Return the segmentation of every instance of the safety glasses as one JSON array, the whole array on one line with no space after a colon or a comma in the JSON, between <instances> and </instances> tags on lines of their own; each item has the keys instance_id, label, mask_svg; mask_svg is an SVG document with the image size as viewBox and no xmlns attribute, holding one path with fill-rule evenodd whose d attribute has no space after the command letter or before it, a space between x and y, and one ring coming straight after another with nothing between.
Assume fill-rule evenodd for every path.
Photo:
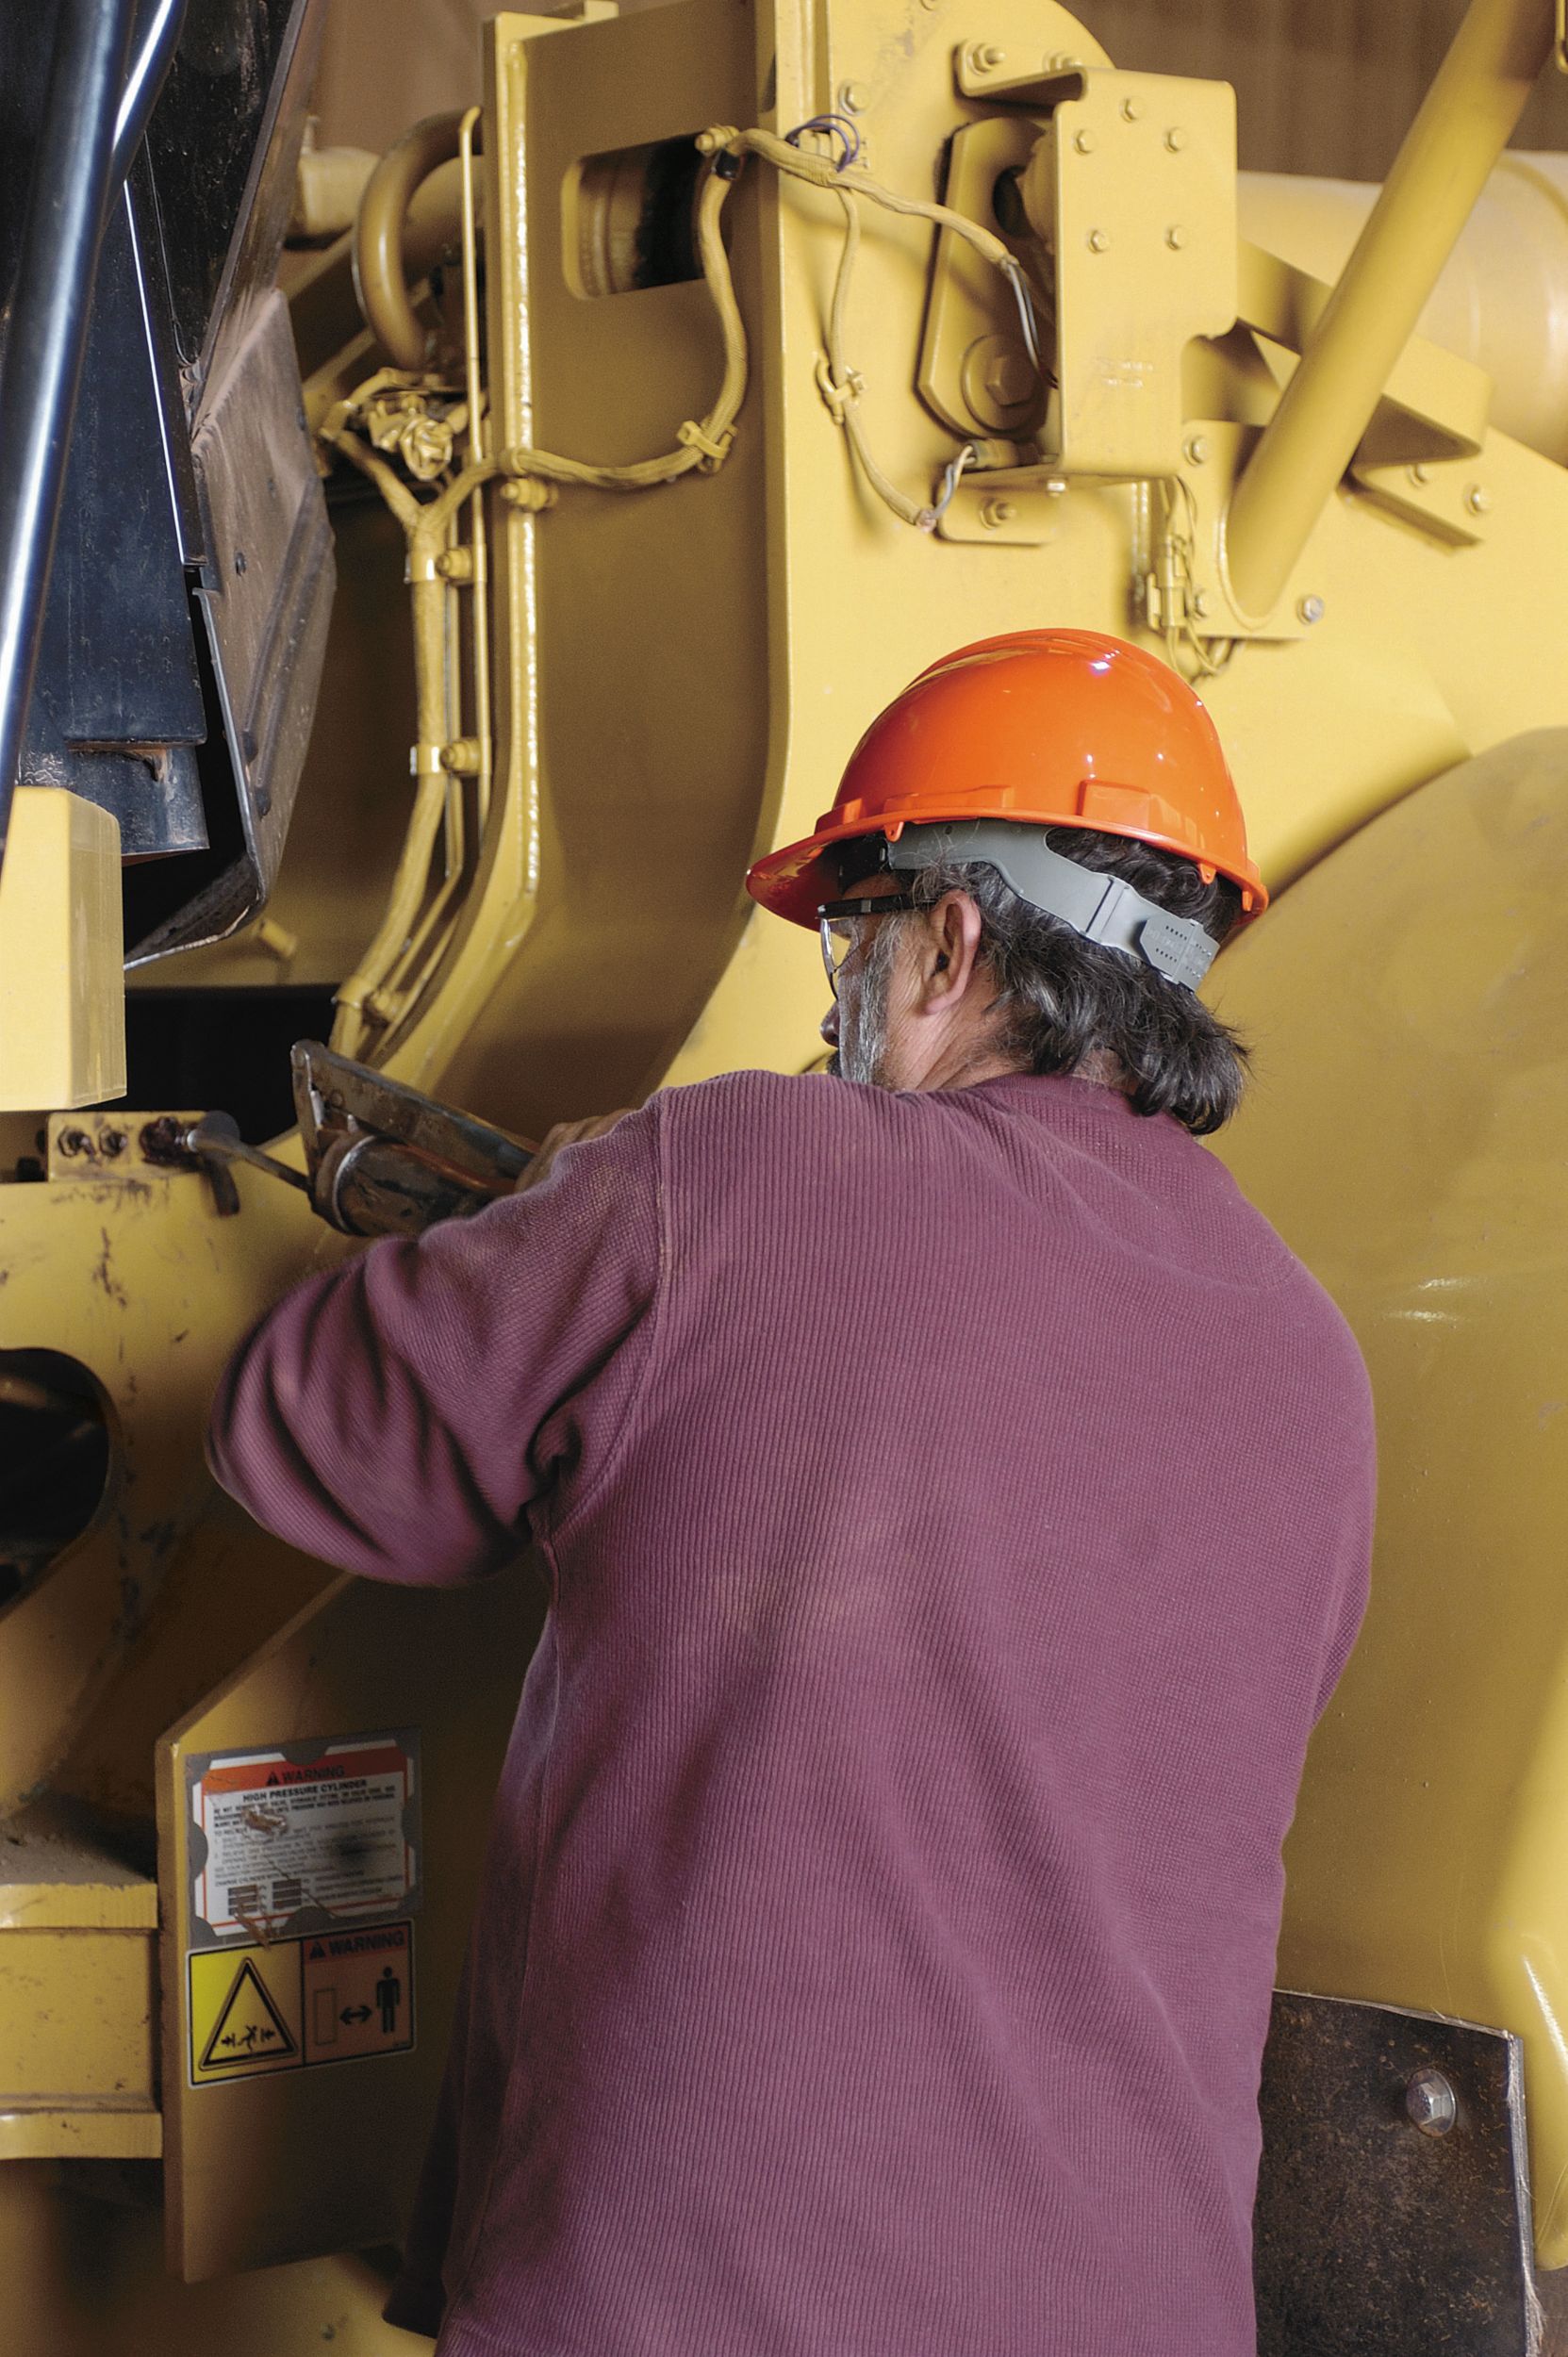
<instances>
[{"instance_id":1,"label":"safety glasses","mask_svg":"<svg viewBox=\"0 0 1568 2357\"><path fill-rule=\"evenodd\" d=\"M883 896L847 898L822 904L817 911L823 963L830 987L836 1000L840 973L857 939L856 920L867 916L912 913L918 904L909 893Z\"/></svg>"}]
</instances>

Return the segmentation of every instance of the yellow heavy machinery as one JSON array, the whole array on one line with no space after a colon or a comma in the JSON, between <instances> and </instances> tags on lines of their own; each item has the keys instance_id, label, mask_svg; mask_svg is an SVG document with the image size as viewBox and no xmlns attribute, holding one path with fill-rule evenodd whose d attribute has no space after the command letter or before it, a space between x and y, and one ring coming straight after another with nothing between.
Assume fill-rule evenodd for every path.
<instances>
[{"instance_id":1,"label":"yellow heavy machinery","mask_svg":"<svg viewBox=\"0 0 1568 2357\"><path fill-rule=\"evenodd\" d=\"M1256 1044L1254 1100L1218 1149L1347 1310L1374 1372L1384 1471L1374 1607L1314 1749L1292 1847L1260 2216L1261 2346L1271 2351L1536 2349L1568 2269L1568 1622L1558 1556L1568 1494L1561 1017L1568 981L1568 160L1503 152L1562 30L1548 0L1475 0L1380 195L1237 175L1233 93L1223 84L1122 71L1056 0L685 0L623 17L605 0L485 27L468 111L421 123L375 165L302 142L320 9L308 0L63 0L8 16L0 70L32 132L1 165L0 837L0 2345L22 2357L412 2349L378 2309L431 2106L498 1761L539 1610L526 1574L463 1597L375 1591L267 1541L213 1492L201 1454L206 1395L244 1327L351 1232L409 1219L410 1184L498 1185L549 1124L743 1064L809 1065L822 989L814 946L743 902L748 860L811 825L867 716L936 653L994 631L1058 620L1133 635L1202 684L1230 751L1275 910L1222 958L1208 987Z\"/></svg>"}]
</instances>

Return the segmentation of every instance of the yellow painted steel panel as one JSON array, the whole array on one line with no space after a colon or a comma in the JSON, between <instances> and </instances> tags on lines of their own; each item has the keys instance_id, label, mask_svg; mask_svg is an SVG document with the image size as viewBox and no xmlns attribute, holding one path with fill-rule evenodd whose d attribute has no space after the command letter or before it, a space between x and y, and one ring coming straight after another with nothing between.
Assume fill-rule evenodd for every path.
<instances>
[{"instance_id":1,"label":"yellow painted steel panel","mask_svg":"<svg viewBox=\"0 0 1568 2357\"><path fill-rule=\"evenodd\" d=\"M15 793L4 867L0 871L0 1112L78 1106L120 1096L125 1088L125 1047L122 977L123 947L119 825L112 815L62 787L22 786Z\"/></svg>"},{"instance_id":2,"label":"yellow painted steel panel","mask_svg":"<svg viewBox=\"0 0 1568 2357\"><path fill-rule=\"evenodd\" d=\"M1360 1645L1315 1738L1291 1841L1279 1976L1287 1986L1462 2016L1523 2035L1538 2251L1545 2267L1568 2265L1568 1596L1562 1556L1568 1514L1568 1256L1561 1219L1568 1121L1568 730L1532 733L1456 768L1382 816L1325 860L1219 962L1209 996L1254 1041L1258 1069L1250 1103L1215 1149L1344 1308L1368 1360L1379 1418L1380 1499L1371 1606Z\"/></svg>"},{"instance_id":3,"label":"yellow painted steel panel","mask_svg":"<svg viewBox=\"0 0 1568 2357\"><path fill-rule=\"evenodd\" d=\"M8 1930L0 1937L0 2112L27 2107L80 2112L99 2101L115 2107L153 2106L157 1978L154 1941L145 1932Z\"/></svg>"}]
</instances>

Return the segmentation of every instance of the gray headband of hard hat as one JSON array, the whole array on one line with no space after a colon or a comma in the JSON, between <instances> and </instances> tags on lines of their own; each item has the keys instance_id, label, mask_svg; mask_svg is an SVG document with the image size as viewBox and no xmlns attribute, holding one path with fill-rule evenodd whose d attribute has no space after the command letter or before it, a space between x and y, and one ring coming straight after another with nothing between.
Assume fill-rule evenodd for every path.
<instances>
[{"instance_id":1,"label":"gray headband of hard hat","mask_svg":"<svg viewBox=\"0 0 1568 2357\"><path fill-rule=\"evenodd\" d=\"M1196 989L1215 956L1219 945L1200 923L1174 915L1147 898L1122 879L1091 871L1048 848L1043 828L999 820L908 825L885 851L887 868L905 876L940 863L984 862L994 866L1016 894L1033 907L1061 919L1086 940L1141 958L1167 980Z\"/></svg>"}]
</instances>

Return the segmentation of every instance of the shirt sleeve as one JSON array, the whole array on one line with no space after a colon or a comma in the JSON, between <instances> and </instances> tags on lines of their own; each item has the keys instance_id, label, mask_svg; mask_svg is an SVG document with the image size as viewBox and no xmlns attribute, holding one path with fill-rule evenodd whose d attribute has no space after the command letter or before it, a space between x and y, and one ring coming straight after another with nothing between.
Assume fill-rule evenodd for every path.
<instances>
[{"instance_id":1,"label":"shirt sleeve","mask_svg":"<svg viewBox=\"0 0 1568 2357\"><path fill-rule=\"evenodd\" d=\"M532 1536L531 1516L564 1514L598 1479L640 1391L652 1343L660 1285L660 1103L657 1099L603 1136L564 1148L538 1187L409 1241L381 1240L341 1267L298 1286L262 1319L233 1357L216 1394L207 1442L208 1463L220 1483L262 1525L301 1549L345 1569L390 1581L444 1586L484 1575L517 1555Z\"/></svg>"}]
</instances>

